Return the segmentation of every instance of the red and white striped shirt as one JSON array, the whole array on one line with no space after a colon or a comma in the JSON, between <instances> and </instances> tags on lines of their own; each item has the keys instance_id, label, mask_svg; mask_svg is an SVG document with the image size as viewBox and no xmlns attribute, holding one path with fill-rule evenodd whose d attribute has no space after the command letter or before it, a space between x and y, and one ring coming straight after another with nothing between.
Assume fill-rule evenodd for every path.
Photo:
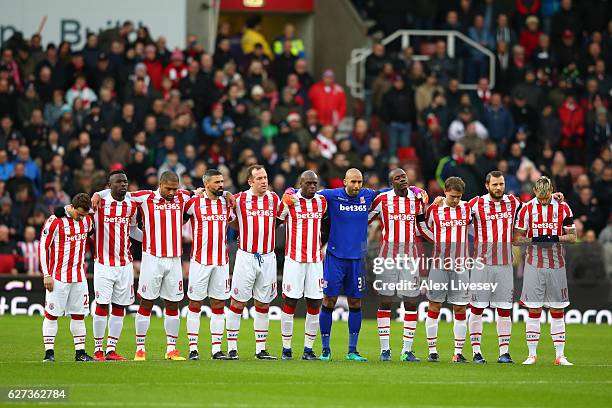
<instances>
[{"instance_id":1,"label":"red and white striped shirt","mask_svg":"<svg viewBox=\"0 0 612 408\"><path fill-rule=\"evenodd\" d=\"M143 227L143 238L142 245L143 251L153 256L160 257L178 257L182 255L182 241L181 237L183 213L186 204L190 197L190 192L183 190L178 190L172 201L166 201L160 194L159 190L153 191L146 190L129 193L129 198L138 205L142 217Z\"/></svg>"},{"instance_id":2,"label":"red and white striped shirt","mask_svg":"<svg viewBox=\"0 0 612 408\"><path fill-rule=\"evenodd\" d=\"M456 207L452 208L447 205L445 201L442 206L431 205L426 212L427 226L431 232L431 237L434 243L434 257L449 259L455 259L460 258L465 260L468 256L468 235L469 225L472 221L471 210L467 202L461 200Z\"/></svg>"},{"instance_id":3,"label":"red and white striped shirt","mask_svg":"<svg viewBox=\"0 0 612 408\"><path fill-rule=\"evenodd\" d=\"M129 237L130 233L130 227L136 225L136 213L139 206L129 198L127 194L123 201L117 201L112 197L110 189L98 193L101 199L99 204L94 213L95 232L94 256L98 263L112 267L117 266L124 266L132 262L131 246Z\"/></svg>"},{"instance_id":4,"label":"red and white striped shirt","mask_svg":"<svg viewBox=\"0 0 612 408\"><path fill-rule=\"evenodd\" d=\"M20 241L17 244L23 255L24 264L25 268L25 272L29 274L33 273L37 273L40 271L39 260L39 240L35 240L31 242Z\"/></svg>"},{"instance_id":5,"label":"red and white striped shirt","mask_svg":"<svg viewBox=\"0 0 612 408\"><path fill-rule=\"evenodd\" d=\"M93 227L93 215L88 215L79 222L68 216L60 218L53 215L46 221L42 231L39 248L39 254L41 270L44 276L53 276L55 280L68 283L86 281L84 262L88 236Z\"/></svg>"},{"instance_id":6,"label":"red and white striped shirt","mask_svg":"<svg viewBox=\"0 0 612 408\"><path fill-rule=\"evenodd\" d=\"M512 262L512 236L515 217L520 206L521 202L516 196L504 194L502 198L498 201L493 200L489 194L473 198L467 203L471 209L474 224L474 240L476 256L480 258L487 265L510 265Z\"/></svg>"},{"instance_id":7,"label":"red and white striped shirt","mask_svg":"<svg viewBox=\"0 0 612 408\"><path fill-rule=\"evenodd\" d=\"M381 250L379 256L389 258L393 258L398 255L409 255L416 258L419 254L419 248L417 244L418 238L416 236L421 234L420 228L416 219L418 215L423 213L425 209L423 202L415 196L413 192L409 190L406 197L397 196L393 189L378 195L373 202L369 214L369 223L380 217L382 234L381 239Z\"/></svg>"},{"instance_id":8,"label":"red and white striped shirt","mask_svg":"<svg viewBox=\"0 0 612 408\"><path fill-rule=\"evenodd\" d=\"M564 234L564 229L570 229L574 228L573 219L573 214L568 204L564 202L560 202L553 198L549 204L544 206L540 204L536 197L523 206L519 212L516 222L516 229L524 230L527 238L531 238L546 235L553 235L560 236ZM561 244L557 243L553 244L532 244L527 247L526 256L526 262L530 265L540 268L560 268L565 266L564 254L564 250Z\"/></svg>"},{"instance_id":9,"label":"red and white striped shirt","mask_svg":"<svg viewBox=\"0 0 612 408\"><path fill-rule=\"evenodd\" d=\"M191 260L199 263L203 265L226 265L228 261L227 238L227 232L228 224L235 219L235 215L224 197L220 197L215 200L210 199L206 196L194 196L187 203L185 209L185 213L190 216L190 223L192 231L192 241Z\"/></svg>"},{"instance_id":10,"label":"red and white striped shirt","mask_svg":"<svg viewBox=\"0 0 612 408\"><path fill-rule=\"evenodd\" d=\"M255 196L250 189L246 191L236 194L236 214L239 227L239 249L251 253L267 254L275 250L275 220L278 214L279 204L280 200L276 193L268 191L261 197Z\"/></svg>"},{"instance_id":11,"label":"red and white striped shirt","mask_svg":"<svg viewBox=\"0 0 612 408\"><path fill-rule=\"evenodd\" d=\"M321 262L323 258L321 248L322 244L321 233L321 221L327 209L327 202L324 196L316 194L310 199L304 198L298 190L296 196L297 200L293 206L289 206L282 202L280 204L279 214L278 218L286 222L286 232L285 255L296 262L309 263Z\"/></svg>"}]
</instances>

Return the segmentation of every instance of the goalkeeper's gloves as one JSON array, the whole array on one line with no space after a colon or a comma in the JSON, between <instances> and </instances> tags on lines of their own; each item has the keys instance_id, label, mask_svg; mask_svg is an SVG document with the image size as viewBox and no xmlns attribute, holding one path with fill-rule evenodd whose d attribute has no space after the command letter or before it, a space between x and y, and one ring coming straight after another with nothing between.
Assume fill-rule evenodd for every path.
<instances>
[{"instance_id":1,"label":"goalkeeper's gloves","mask_svg":"<svg viewBox=\"0 0 612 408\"><path fill-rule=\"evenodd\" d=\"M290 207L293 206L296 200L295 195L297 191L294 188L290 187L285 190L285 191L282 197L282 200L285 204L286 205Z\"/></svg>"},{"instance_id":2,"label":"goalkeeper's gloves","mask_svg":"<svg viewBox=\"0 0 612 408\"><path fill-rule=\"evenodd\" d=\"M427 192L425 190L415 186L410 186L409 189L417 198L423 201L423 203L427 204L429 200Z\"/></svg>"}]
</instances>

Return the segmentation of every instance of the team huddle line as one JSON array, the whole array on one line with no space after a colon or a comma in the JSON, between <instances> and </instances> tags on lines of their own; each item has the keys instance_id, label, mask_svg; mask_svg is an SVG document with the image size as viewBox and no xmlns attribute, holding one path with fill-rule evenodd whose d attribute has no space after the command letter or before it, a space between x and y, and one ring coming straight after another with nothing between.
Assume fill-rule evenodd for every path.
<instances>
[{"instance_id":1,"label":"team huddle line","mask_svg":"<svg viewBox=\"0 0 612 408\"><path fill-rule=\"evenodd\" d=\"M176 348L180 325L179 304L186 292L189 300L186 322L190 361L200 359L198 348L202 304L207 297L211 308L210 329L213 360L238 360L238 341L243 311L249 300L254 299L255 356L261 360L276 360L267 350L270 304L277 296L275 232L278 225L285 224L285 257L282 282L283 305L281 315L282 359L291 360L294 317L298 299L305 298L307 308L302 360L332 360L331 341L332 313L340 294L347 296L349 341L346 360L366 361L357 348L362 319L361 300L366 288L366 255L369 224L380 220L381 249L374 263L375 288L379 296L377 319L382 361L391 361L390 334L391 309L398 296L404 304L402 362L420 362L412 349L417 327L417 299L424 288L429 302L425 327L429 362L440 362L437 345L440 308L445 301L453 306L454 363L467 363L463 351L468 329L467 310L470 306L469 329L474 363L486 363L480 349L483 308L496 308L500 363L513 363L508 351L512 324L510 316L513 290L512 245L525 246L525 272L520 302L529 309L526 338L529 354L523 364L536 364L542 307L550 308L552 337L556 353L555 365L571 365L564 355L565 335L564 310L569 304L562 243L576 242L571 209L545 176L534 184L535 199L525 203L506 193L503 173L493 171L484 180L488 194L463 202L464 182L455 176L446 180L444 195L430 203L426 191L410 185L402 168L389 172L390 188L376 191L363 187L363 176L357 168L346 171L343 188L318 190L318 176L310 170L301 174L299 190L288 189L281 198L269 189L266 168L256 164L247 169L249 189L234 195L224 191L223 173L210 169L203 177L204 187L191 192L180 189L177 175L171 172L162 173L157 191L127 192L128 179L123 170L109 173L108 188L93 195L77 194L70 205L57 211L46 221L40 242L40 257L46 291L43 325L44 361L55 361L54 349L58 316L69 315L77 361L126 360L116 352L127 307L135 301L133 268L129 237L142 242L143 253L137 292L141 302L136 316L136 361L146 360L146 339L154 300L163 298L167 360L186 360ZM89 235L93 235L95 312L93 317L94 357L85 352L86 326L83 318L88 312L89 294L84 267L85 248ZM190 220L193 238L187 288L183 288L181 229ZM229 225L238 231L238 249L231 280L229 272L227 233ZM329 221L329 240L323 257L322 225ZM421 242L432 243L431 257L422 258ZM322 347L319 357L314 353L313 343L320 332ZM414 272L426 260L427 280ZM470 253L467 235L474 235L474 254ZM221 349L224 335L227 341L227 353ZM136 221L139 213L142 221L140 230Z\"/></svg>"}]
</instances>

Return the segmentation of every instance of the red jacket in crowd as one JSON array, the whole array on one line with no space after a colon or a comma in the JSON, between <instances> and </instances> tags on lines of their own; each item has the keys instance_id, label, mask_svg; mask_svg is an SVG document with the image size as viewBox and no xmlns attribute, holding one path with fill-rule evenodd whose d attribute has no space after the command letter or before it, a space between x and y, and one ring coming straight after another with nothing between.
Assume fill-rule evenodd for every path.
<instances>
[{"instance_id":1,"label":"red jacket in crowd","mask_svg":"<svg viewBox=\"0 0 612 408\"><path fill-rule=\"evenodd\" d=\"M332 125L337 126L346 115L346 96L341 86L334 83L332 85L326 86L323 81L321 81L314 84L309 91L308 95L312 108L316 110L322 125Z\"/></svg>"},{"instance_id":2,"label":"red jacket in crowd","mask_svg":"<svg viewBox=\"0 0 612 408\"><path fill-rule=\"evenodd\" d=\"M179 87L180 80L188 75L188 70L186 65L182 63L178 66L170 62L165 68L163 72L163 77L167 77L171 80L173 89L178 89Z\"/></svg>"},{"instance_id":3,"label":"red jacket in crowd","mask_svg":"<svg viewBox=\"0 0 612 408\"><path fill-rule=\"evenodd\" d=\"M524 30L520 33L519 40L519 44L524 47L525 51L525 55L527 59L531 60L534 50L538 47L539 43L539 38L542 33L543 32L539 31L533 32L529 30Z\"/></svg>"},{"instance_id":4,"label":"red jacket in crowd","mask_svg":"<svg viewBox=\"0 0 612 408\"><path fill-rule=\"evenodd\" d=\"M563 105L559 107L558 112L562 125L560 146L563 148L579 148L584 146L584 140L585 132L584 123L585 119L584 112L580 106L574 100L566 100Z\"/></svg>"},{"instance_id":5,"label":"red jacket in crowd","mask_svg":"<svg viewBox=\"0 0 612 408\"><path fill-rule=\"evenodd\" d=\"M161 90L161 85L163 74L163 66L158 59L152 60L144 59L144 63L147 69L147 73L150 77L152 86L156 90Z\"/></svg>"}]
</instances>

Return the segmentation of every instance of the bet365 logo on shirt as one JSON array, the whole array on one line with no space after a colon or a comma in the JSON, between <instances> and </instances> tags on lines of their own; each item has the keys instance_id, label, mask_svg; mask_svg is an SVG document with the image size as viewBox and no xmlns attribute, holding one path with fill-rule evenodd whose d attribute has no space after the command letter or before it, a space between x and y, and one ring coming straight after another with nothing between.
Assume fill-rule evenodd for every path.
<instances>
[{"instance_id":1,"label":"bet365 logo on shirt","mask_svg":"<svg viewBox=\"0 0 612 408\"><path fill-rule=\"evenodd\" d=\"M339 204L339 209L342 211L362 212L363 212L367 211L367 207L364 203L364 205L351 205Z\"/></svg>"}]
</instances>

